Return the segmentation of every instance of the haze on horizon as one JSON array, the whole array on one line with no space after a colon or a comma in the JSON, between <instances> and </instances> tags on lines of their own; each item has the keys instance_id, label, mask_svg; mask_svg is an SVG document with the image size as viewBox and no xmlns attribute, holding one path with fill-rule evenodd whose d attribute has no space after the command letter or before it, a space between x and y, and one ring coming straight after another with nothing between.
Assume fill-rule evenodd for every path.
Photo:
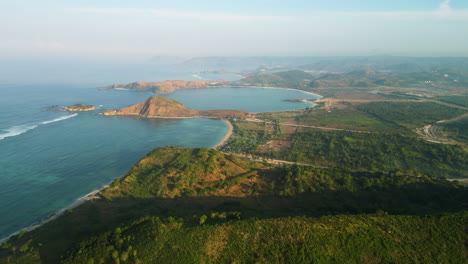
<instances>
[{"instance_id":1,"label":"haze on horizon","mask_svg":"<svg viewBox=\"0 0 468 264\"><path fill-rule=\"evenodd\" d=\"M65 2L57 0L34 1L32 0L0 2L0 59L71 59L75 58L110 59L147 59L153 56L169 55L188 56L339 56L395 55L404 56L468 56L468 0L451 0L377 1L373 0L355 1L340 0L320 1L293 0L289 1L265 0L213 1L209 0L193 1L182 0L164 1L92 1L86 0Z\"/></svg>"}]
</instances>

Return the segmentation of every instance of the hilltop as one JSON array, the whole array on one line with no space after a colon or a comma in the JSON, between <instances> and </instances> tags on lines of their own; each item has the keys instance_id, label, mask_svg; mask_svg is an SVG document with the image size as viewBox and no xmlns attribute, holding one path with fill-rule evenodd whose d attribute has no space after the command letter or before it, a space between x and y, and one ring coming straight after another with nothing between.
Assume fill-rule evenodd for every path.
<instances>
[{"instance_id":1,"label":"hilltop","mask_svg":"<svg viewBox=\"0 0 468 264\"><path fill-rule=\"evenodd\" d=\"M248 112L237 110L194 110L186 108L184 105L177 101L160 96L153 96L144 101L131 106L122 108L117 110L108 110L102 114L108 116L116 115L139 116L149 118L191 118L196 117L219 118L243 118L249 116Z\"/></svg>"}]
</instances>

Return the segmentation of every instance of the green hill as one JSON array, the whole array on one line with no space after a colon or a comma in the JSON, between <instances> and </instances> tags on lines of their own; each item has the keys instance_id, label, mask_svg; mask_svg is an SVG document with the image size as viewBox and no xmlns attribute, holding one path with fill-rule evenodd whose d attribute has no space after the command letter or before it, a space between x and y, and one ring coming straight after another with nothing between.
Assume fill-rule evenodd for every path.
<instances>
[{"instance_id":1,"label":"green hill","mask_svg":"<svg viewBox=\"0 0 468 264\"><path fill-rule=\"evenodd\" d=\"M287 262L293 263L328 262L374 263L379 262L401 262L446 263L455 260L466 260L467 253L463 233L467 226L466 207L468 203L468 187L440 179L433 179L417 173L399 171L387 172L353 172L337 169L323 169L300 166L273 165L245 160L210 149L182 149L164 146L151 152L134 166L125 176L117 180L97 197L33 231L15 236L2 246L0 253L0 263L196 263L200 262L239 263L259 262L264 263Z\"/></svg>"}]
</instances>

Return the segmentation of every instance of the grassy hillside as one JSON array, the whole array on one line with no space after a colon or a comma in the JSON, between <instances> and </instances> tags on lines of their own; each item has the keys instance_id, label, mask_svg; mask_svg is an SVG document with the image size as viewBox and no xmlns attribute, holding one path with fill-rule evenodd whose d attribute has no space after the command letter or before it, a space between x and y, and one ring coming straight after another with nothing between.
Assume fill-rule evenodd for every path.
<instances>
[{"instance_id":1,"label":"grassy hillside","mask_svg":"<svg viewBox=\"0 0 468 264\"><path fill-rule=\"evenodd\" d=\"M456 259L467 255L460 238L460 230L466 227L466 215L457 213L466 209L468 202L468 187L440 179L432 179L424 175L408 171L378 172L352 172L340 169L323 169L299 166L278 166L244 160L213 150L203 149L180 149L173 147L155 149L139 162L122 179L117 180L96 199L89 201L36 230L13 237L0 250L0 263L114 263L190 263L204 261L274 262L286 259L308 261L339 261L351 257L357 264L362 258L373 257L384 260L405 261L412 258L424 262L440 252L440 261ZM421 250L424 241L432 250ZM447 247L431 251L442 243ZM401 243L397 241L411 241L417 244ZM337 215L334 217L316 218L327 215ZM362 215L377 212L379 215ZM290 245L289 250L281 245Z\"/></svg>"}]
</instances>

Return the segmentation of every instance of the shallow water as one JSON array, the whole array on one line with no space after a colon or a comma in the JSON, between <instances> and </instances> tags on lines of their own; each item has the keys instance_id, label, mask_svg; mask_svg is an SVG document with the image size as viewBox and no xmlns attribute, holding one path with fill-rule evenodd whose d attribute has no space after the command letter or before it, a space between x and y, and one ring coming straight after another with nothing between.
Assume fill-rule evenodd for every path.
<instances>
[{"instance_id":1,"label":"shallow water","mask_svg":"<svg viewBox=\"0 0 468 264\"><path fill-rule=\"evenodd\" d=\"M107 184L129 170L134 163L151 150L159 146L172 145L187 147L211 147L217 144L228 131L228 126L223 121L202 118L188 119L147 119L131 117L109 117L97 115L96 112L127 106L144 100L153 94L146 92L116 91L99 91L92 87L82 87L70 85L32 85L28 86L1 86L0 94L0 237L6 236L18 230L43 219L60 209L69 205L84 195ZM284 90L237 88L210 88L175 92L166 96L184 103L189 108L202 110L217 109L238 109L252 112L290 110L310 107L309 103L284 101L291 98L311 99L315 97L303 92ZM71 113L56 111L47 111L43 108L56 104L64 106L76 103L92 104L98 107L99 111Z\"/></svg>"}]
</instances>

